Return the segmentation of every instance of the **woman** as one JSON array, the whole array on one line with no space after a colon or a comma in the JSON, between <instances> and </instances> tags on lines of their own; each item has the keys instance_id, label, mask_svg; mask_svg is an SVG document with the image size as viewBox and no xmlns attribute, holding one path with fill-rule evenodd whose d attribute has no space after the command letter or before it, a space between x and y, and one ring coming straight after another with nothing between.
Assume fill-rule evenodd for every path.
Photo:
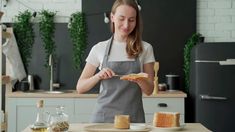
<instances>
[{"instance_id":1,"label":"woman","mask_svg":"<svg viewBox=\"0 0 235 132\"><path fill-rule=\"evenodd\" d=\"M134 0L116 0L113 5L110 17L111 17L111 29L114 35L108 40L104 41L97 44L92 48L86 60L87 62L83 71L77 84L77 89L78 93L83 93L88 91L100 81L101 81L100 92L97 103L95 111L91 121L96 123L107 122L114 122L114 116L120 114L130 115L131 122L141 123L145 121L143 106L142 101L142 92L149 96L153 90L153 82L154 74L153 67L155 59L153 54L153 50L151 45L141 40L141 26L140 16L137 4ZM132 73L139 73L141 72L147 73L150 77L147 79L134 79L126 81L119 79L121 78L114 75L124 75ZM101 70L95 74L97 67Z\"/></svg>"}]
</instances>

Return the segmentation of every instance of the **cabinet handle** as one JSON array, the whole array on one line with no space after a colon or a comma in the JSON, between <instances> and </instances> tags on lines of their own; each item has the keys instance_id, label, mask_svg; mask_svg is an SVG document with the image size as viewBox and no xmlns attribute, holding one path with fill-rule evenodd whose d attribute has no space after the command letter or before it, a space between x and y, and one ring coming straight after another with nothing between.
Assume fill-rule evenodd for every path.
<instances>
[{"instance_id":1,"label":"cabinet handle","mask_svg":"<svg viewBox=\"0 0 235 132\"><path fill-rule=\"evenodd\" d=\"M158 106L161 107L167 107L167 104L165 103L159 103Z\"/></svg>"}]
</instances>

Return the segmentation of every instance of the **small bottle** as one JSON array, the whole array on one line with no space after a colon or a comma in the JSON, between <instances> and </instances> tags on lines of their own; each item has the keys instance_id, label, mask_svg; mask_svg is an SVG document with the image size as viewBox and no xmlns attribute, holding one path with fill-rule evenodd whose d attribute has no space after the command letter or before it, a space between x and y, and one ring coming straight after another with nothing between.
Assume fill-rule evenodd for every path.
<instances>
[{"instance_id":1,"label":"small bottle","mask_svg":"<svg viewBox=\"0 0 235 132\"><path fill-rule=\"evenodd\" d=\"M31 124L31 128L32 132L47 132L47 128L48 126L44 119L43 118L44 111L43 107L44 103L43 105L43 100L39 100L37 104L37 114L35 123L32 125Z\"/></svg>"}]
</instances>

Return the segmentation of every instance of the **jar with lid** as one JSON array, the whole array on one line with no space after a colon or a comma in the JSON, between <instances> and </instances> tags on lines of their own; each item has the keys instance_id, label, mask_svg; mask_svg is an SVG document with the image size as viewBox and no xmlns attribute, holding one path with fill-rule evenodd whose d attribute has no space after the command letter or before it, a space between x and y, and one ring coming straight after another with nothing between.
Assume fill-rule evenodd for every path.
<instances>
[{"instance_id":1,"label":"jar with lid","mask_svg":"<svg viewBox=\"0 0 235 132\"><path fill-rule=\"evenodd\" d=\"M50 126L49 128L49 132L64 132L68 131L69 127L69 121L68 123L69 118L67 114L65 113L64 112L64 106L59 106L57 107L56 108L56 114L53 114L49 115L48 122Z\"/></svg>"},{"instance_id":2,"label":"jar with lid","mask_svg":"<svg viewBox=\"0 0 235 132\"><path fill-rule=\"evenodd\" d=\"M158 84L158 90L161 91L166 91L167 89L167 84L165 83L162 83Z\"/></svg>"}]
</instances>

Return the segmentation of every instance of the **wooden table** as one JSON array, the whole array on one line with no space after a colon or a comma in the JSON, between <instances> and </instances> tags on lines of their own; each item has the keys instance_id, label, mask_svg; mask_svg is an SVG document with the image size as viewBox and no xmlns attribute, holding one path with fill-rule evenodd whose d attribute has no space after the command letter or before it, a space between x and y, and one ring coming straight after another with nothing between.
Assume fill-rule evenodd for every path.
<instances>
[{"instance_id":1,"label":"wooden table","mask_svg":"<svg viewBox=\"0 0 235 132\"><path fill-rule=\"evenodd\" d=\"M185 127L181 130L179 131L184 132L212 132L209 130L201 124L199 123L186 123ZM84 127L91 125L95 125L94 124L88 123L78 123L74 124L70 124L69 132L87 132L84 129ZM156 128L151 128L153 129L149 132L167 132L164 130L160 130ZM31 132L30 128L28 127L21 132Z\"/></svg>"}]
</instances>

